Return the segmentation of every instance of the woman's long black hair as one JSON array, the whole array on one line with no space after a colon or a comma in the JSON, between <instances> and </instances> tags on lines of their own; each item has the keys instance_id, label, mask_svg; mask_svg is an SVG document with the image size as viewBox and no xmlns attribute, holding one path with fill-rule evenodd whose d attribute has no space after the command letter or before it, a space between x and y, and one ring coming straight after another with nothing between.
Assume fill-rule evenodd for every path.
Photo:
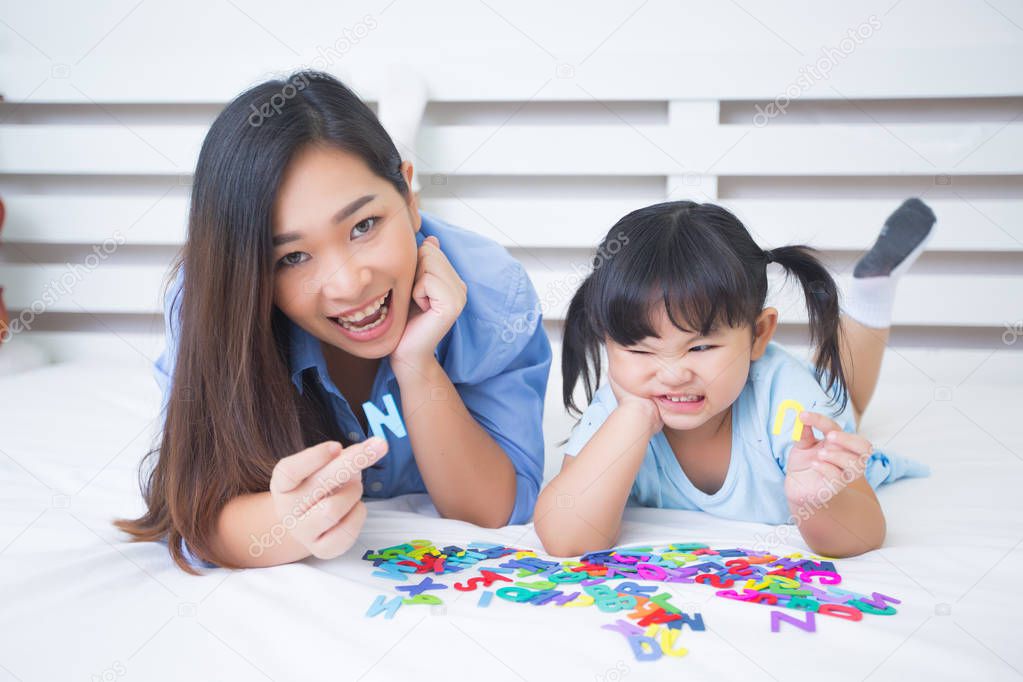
<instances>
[{"instance_id":1,"label":"woman's long black hair","mask_svg":"<svg viewBox=\"0 0 1023 682\"><path fill-rule=\"evenodd\" d=\"M193 179L187 241L173 274L183 268L179 343L161 441L139 470L147 511L139 518L118 520L116 525L140 542L167 539L172 558L184 571L195 572L182 553L182 539L194 555L226 567L238 567L219 552L216 540L219 514L230 500L243 494L267 491L276 461L326 439L348 442L322 398L310 385L300 394L292 382L288 359L288 319L274 303L273 209L282 180L294 156L309 145L332 146L360 158L374 174L388 181L404 198L409 196L397 148L370 108L351 90L328 74L303 70L284 80L271 80L252 87L231 101L215 119L202 145Z\"/></svg>"},{"instance_id":2,"label":"woman's long black hair","mask_svg":"<svg viewBox=\"0 0 1023 682\"><path fill-rule=\"evenodd\" d=\"M678 201L653 205L629 213L615 224L601 242L590 273L573 296L566 317L562 355L563 403L570 412L581 413L572 396L581 378L589 404L601 379L601 349L606 339L629 346L655 334L652 319L658 303L662 303L671 322L681 330L706 335L717 325L752 327L764 307L768 286L766 268L773 261L800 281L808 307L811 342L815 349L815 377L829 393L836 388L834 399L844 409L848 398L839 347L840 308L836 283L809 246L786 246L766 251L759 247L741 221L728 210L710 203Z\"/></svg>"}]
</instances>

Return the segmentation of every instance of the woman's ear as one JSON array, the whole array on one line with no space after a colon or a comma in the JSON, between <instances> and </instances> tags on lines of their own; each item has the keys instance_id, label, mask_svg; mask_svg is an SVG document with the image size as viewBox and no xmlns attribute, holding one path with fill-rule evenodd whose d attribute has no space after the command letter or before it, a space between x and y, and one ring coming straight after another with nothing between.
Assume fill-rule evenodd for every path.
<instances>
[{"instance_id":1,"label":"woman's ear","mask_svg":"<svg viewBox=\"0 0 1023 682\"><path fill-rule=\"evenodd\" d=\"M767 307L761 313L754 324L754 340L751 357L754 361L760 358L764 353L777 328L778 322L778 312L776 308L772 307Z\"/></svg>"},{"instance_id":2,"label":"woman's ear","mask_svg":"<svg viewBox=\"0 0 1023 682\"><path fill-rule=\"evenodd\" d=\"M408 188L407 206L411 216L414 232L418 232L421 227L421 217L419 213L418 200L418 193L412 190L413 167L410 161L402 161L400 169Z\"/></svg>"}]
</instances>

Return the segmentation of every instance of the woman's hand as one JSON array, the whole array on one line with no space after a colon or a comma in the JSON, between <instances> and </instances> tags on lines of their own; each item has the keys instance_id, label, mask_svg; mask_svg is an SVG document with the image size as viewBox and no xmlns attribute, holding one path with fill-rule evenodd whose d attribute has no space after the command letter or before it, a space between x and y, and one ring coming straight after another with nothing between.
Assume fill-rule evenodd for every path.
<instances>
[{"instance_id":1,"label":"woman's hand","mask_svg":"<svg viewBox=\"0 0 1023 682\"><path fill-rule=\"evenodd\" d=\"M821 500L821 496L826 489L832 497L864 474L866 464L873 450L871 443L858 434L845 432L835 421L819 413L801 412L800 419L804 424L801 438L789 452L785 482L785 492L790 503L799 505L810 499ZM826 435L822 441L816 438L811 427L815 427Z\"/></svg>"},{"instance_id":2,"label":"woman's hand","mask_svg":"<svg viewBox=\"0 0 1023 682\"><path fill-rule=\"evenodd\" d=\"M651 437L663 428L663 423L658 406L653 399L639 396L628 392L615 380L613 371L609 368L608 375L608 381L617 400L619 409L632 410L639 418Z\"/></svg>"},{"instance_id":3,"label":"woman's hand","mask_svg":"<svg viewBox=\"0 0 1023 682\"><path fill-rule=\"evenodd\" d=\"M274 467L270 484L271 495L282 526L315 557L322 559L334 558L344 553L354 544L366 518L366 508L362 501L362 470L380 459L387 452L388 446L386 439L375 437L343 449L337 441L327 441L282 459Z\"/></svg>"},{"instance_id":4,"label":"woman's hand","mask_svg":"<svg viewBox=\"0 0 1023 682\"><path fill-rule=\"evenodd\" d=\"M434 358L434 351L443 337L451 328L465 306L467 298L467 287L442 251L437 236L428 236L419 248L417 269L411 294L414 305L410 305L409 316L403 335L392 355L393 359L418 367Z\"/></svg>"}]
</instances>

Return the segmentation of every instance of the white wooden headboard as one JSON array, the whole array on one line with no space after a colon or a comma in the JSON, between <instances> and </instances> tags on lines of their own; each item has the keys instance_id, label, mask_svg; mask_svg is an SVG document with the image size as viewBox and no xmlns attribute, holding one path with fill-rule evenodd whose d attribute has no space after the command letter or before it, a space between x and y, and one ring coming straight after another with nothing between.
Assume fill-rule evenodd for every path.
<instances>
[{"instance_id":1,"label":"white wooden headboard","mask_svg":"<svg viewBox=\"0 0 1023 682\"><path fill-rule=\"evenodd\" d=\"M921 196L939 215L939 233L899 290L893 343L953 348L1008 345L1023 316L1023 11L1018 3L931 3L902 0L857 4L804 4L627 2L614 4L457 2L440 9L402 0L296 9L269 2L137 2L130 0L51 9L22 2L1 16L0 193L9 209L0 258L0 277L13 320L31 328L23 338L46 347L55 359L124 358L149 362L161 349L160 285L168 264L184 237L190 173L207 126L224 102L251 83L304 66L335 72L372 101L388 68L403 63L423 73L432 96L416 159L425 210L497 239L525 263L543 300L551 335L596 241L626 211L671 197L716 201L739 213L764 246L805 241L823 250L837 271L844 274L904 197ZM787 335L798 337L805 314L793 292L778 293Z\"/></svg>"}]
</instances>

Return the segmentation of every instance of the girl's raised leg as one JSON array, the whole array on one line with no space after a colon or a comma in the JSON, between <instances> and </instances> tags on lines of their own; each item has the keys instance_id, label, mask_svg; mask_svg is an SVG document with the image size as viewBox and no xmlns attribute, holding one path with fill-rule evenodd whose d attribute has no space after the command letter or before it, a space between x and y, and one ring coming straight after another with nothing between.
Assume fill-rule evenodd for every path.
<instances>
[{"instance_id":1,"label":"girl's raised leg","mask_svg":"<svg viewBox=\"0 0 1023 682\"><path fill-rule=\"evenodd\" d=\"M926 247L933 233L932 228L936 219L932 210L916 197L905 201L886 221L875 243L856 264L850 286L845 293L842 318L841 357L851 401L858 421L865 410L876 388L884 353L889 337L896 286L900 277L909 269Z\"/></svg>"}]
</instances>

